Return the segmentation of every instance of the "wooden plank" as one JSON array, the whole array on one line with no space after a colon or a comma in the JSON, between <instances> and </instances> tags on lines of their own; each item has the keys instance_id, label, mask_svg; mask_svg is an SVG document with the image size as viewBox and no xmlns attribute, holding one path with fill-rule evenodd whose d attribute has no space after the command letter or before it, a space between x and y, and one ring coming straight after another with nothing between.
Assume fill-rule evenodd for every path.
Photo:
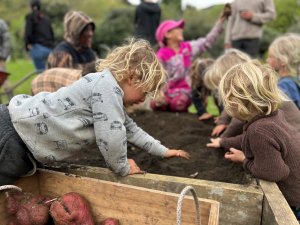
<instances>
[{"instance_id":1,"label":"wooden plank","mask_svg":"<svg viewBox=\"0 0 300 225\"><path fill-rule=\"evenodd\" d=\"M39 193L39 189L37 176L33 176L26 178L22 183L22 190L25 191L29 191L33 193ZM6 212L5 191L1 191L3 192L0 192L0 219L1 223L0 224L8 224L8 216ZM16 182L15 186L20 186L20 182Z\"/></svg>"},{"instance_id":2,"label":"wooden plank","mask_svg":"<svg viewBox=\"0 0 300 225\"><path fill-rule=\"evenodd\" d=\"M112 217L119 218L122 224L141 225L139 224L152 225L160 224L169 225L174 225L176 222L176 207L178 198L178 194L169 193L133 186L112 182L105 181L89 178L67 175L56 172L50 172L38 171L40 183L41 193L48 196L56 197L66 193L74 191L82 195L90 202L93 213L99 221L107 217ZM214 225L218 225L218 215L219 203L215 201L203 199L199 199L201 208L201 224ZM188 196L184 201L182 212L183 220L183 224L195 225L195 208L193 198ZM215 217L209 221L209 216Z\"/></svg>"},{"instance_id":3,"label":"wooden plank","mask_svg":"<svg viewBox=\"0 0 300 225\"><path fill-rule=\"evenodd\" d=\"M156 225L160 224L169 225L174 225L176 222L176 210L178 195L173 193L169 193L133 186L112 182L104 181L96 179L67 175L57 172L39 170L35 176L20 179L16 184L24 190L38 193L40 188L40 194L47 195L53 197L58 197L65 193L74 191L84 196L90 202L93 213L98 221L108 217L112 217L119 218L122 224L138 225L142 224L149 225ZM214 225L218 225L218 217L219 203L215 201L203 199L199 199L201 210L201 224ZM188 196L184 199L182 211L182 223L189 225L195 224L195 209L193 197ZM1 224L7 224L7 214L3 211L0 215ZM1 206L4 206L4 196L1 195ZM36 182L38 179L39 183Z\"/></svg>"},{"instance_id":4,"label":"wooden plank","mask_svg":"<svg viewBox=\"0 0 300 225\"><path fill-rule=\"evenodd\" d=\"M194 187L199 197L203 198L216 200L220 202L220 224L225 225L261 225L261 218L263 195L261 188L254 183L247 185L241 185L218 182L208 181L196 179L150 174L138 175L133 175L125 177L119 177L107 169L96 167L86 167L70 166L72 167L60 168L51 168L53 169L68 173L110 181L158 190L175 193L179 193L186 185L190 185Z\"/></svg>"},{"instance_id":5,"label":"wooden plank","mask_svg":"<svg viewBox=\"0 0 300 225\"><path fill-rule=\"evenodd\" d=\"M299 224L291 209L288 204L277 185L274 183L261 180L260 183L262 189L264 193L263 211L262 214L262 225L267 225L271 224L276 225L299 225Z\"/></svg>"}]
</instances>

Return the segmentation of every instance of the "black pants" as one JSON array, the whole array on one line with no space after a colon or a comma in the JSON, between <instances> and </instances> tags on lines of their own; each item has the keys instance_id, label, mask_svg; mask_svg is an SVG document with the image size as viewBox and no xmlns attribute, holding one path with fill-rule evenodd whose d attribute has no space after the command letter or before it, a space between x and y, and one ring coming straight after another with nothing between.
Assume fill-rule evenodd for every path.
<instances>
[{"instance_id":1,"label":"black pants","mask_svg":"<svg viewBox=\"0 0 300 225\"><path fill-rule=\"evenodd\" d=\"M29 154L30 154L28 149L22 140L17 133L12 124L8 109L5 105L0 105L0 185L5 185L14 183L19 177L26 175L34 168L32 160L29 158Z\"/></svg>"},{"instance_id":2,"label":"black pants","mask_svg":"<svg viewBox=\"0 0 300 225\"><path fill-rule=\"evenodd\" d=\"M260 44L260 40L257 38L253 38L255 39L241 39L232 41L232 47L242 51L243 52L247 53L249 55L253 58L257 58L258 56Z\"/></svg>"}]
</instances>

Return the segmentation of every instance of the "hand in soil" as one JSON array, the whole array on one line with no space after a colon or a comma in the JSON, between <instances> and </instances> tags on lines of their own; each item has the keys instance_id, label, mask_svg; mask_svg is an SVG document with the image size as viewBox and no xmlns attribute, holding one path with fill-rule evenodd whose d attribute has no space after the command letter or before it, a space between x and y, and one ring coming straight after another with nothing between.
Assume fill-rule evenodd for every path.
<instances>
[{"instance_id":1,"label":"hand in soil","mask_svg":"<svg viewBox=\"0 0 300 225\"><path fill-rule=\"evenodd\" d=\"M212 132L211 136L219 136L227 127L227 125L223 124L219 124L221 125L217 125L216 128L215 126Z\"/></svg>"},{"instance_id":2,"label":"hand in soil","mask_svg":"<svg viewBox=\"0 0 300 225\"><path fill-rule=\"evenodd\" d=\"M221 138L212 138L210 139L211 143L207 143L206 145L207 147L216 148L220 148L221 146L220 147Z\"/></svg>"},{"instance_id":3,"label":"hand in soil","mask_svg":"<svg viewBox=\"0 0 300 225\"><path fill-rule=\"evenodd\" d=\"M168 150L167 151L164 156L166 158L177 157L186 158L184 159L189 159L190 157L189 153L185 152L187 151L181 150L170 149Z\"/></svg>"},{"instance_id":4,"label":"hand in soil","mask_svg":"<svg viewBox=\"0 0 300 225\"><path fill-rule=\"evenodd\" d=\"M133 159L128 159L128 162L130 166L130 170L129 172L130 176L132 174L144 174L145 172L144 170L143 172L135 162Z\"/></svg>"},{"instance_id":5,"label":"hand in soil","mask_svg":"<svg viewBox=\"0 0 300 225\"><path fill-rule=\"evenodd\" d=\"M198 117L198 120L205 120L209 119L213 117L212 115L208 113L206 113L202 114L202 115Z\"/></svg>"},{"instance_id":6,"label":"hand in soil","mask_svg":"<svg viewBox=\"0 0 300 225\"><path fill-rule=\"evenodd\" d=\"M230 152L226 152L224 158L225 156L225 159L235 162L243 162L245 158L245 157L244 153L240 150L238 150L234 148L230 148L229 151Z\"/></svg>"}]
</instances>

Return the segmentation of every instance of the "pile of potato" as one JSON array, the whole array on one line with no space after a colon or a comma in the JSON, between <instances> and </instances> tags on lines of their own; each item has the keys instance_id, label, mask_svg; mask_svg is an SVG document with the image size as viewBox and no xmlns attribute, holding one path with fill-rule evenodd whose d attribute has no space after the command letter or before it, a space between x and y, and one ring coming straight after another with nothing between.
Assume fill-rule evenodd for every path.
<instances>
[{"instance_id":1,"label":"pile of potato","mask_svg":"<svg viewBox=\"0 0 300 225\"><path fill-rule=\"evenodd\" d=\"M46 225L51 216L53 220L55 225L96 225L93 218L88 202L80 195L78 193L72 192L63 195L59 198L54 199L50 199L49 197L38 195L34 195L30 193L23 192L17 191L6 192L7 211L10 216L10 220L9 225ZM107 218L98 225L120 225L119 220L112 218Z\"/></svg>"}]
</instances>

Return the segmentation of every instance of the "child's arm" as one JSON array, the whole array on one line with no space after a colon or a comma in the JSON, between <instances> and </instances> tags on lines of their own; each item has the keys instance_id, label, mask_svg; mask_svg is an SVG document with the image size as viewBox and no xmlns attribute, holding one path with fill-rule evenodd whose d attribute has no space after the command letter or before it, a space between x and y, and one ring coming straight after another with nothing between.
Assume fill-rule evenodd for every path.
<instances>
[{"instance_id":1,"label":"child's arm","mask_svg":"<svg viewBox=\"0 0 300 225\"><path fill-rule=\"evenodd\" d=\"M242 139L242 135L238 135L238 136L227 138L211 138L210 141L212 142L208 143L207 142L207 147L216 148L222 148L228 151L231 148L241 149Z\"/></svg>"},{"instance_id":2,"label":"child's arm","mask_svg":"<svg viewBox=\"0 0 300 225\"><path fill-rule=\"evenodd\" d=\"M158 156L163 158L178 157L189 159L189 154L183 150L169 149L162 145L159 141L155 139L139 127L137 125L126 113L126 120L125 125L127 132L127 141L131 143L142 149L143 149L149 153L149 154Z\"/></svg>"},{"instance_id":3,"label":"child's arm","mask_svg":"<svg viewBox=\"0 0 300 225\"><path fill-rule=\"evenodd\" d=\"M290 171L289 167L285 163L282 157L282 153L280 144L276 141L271 133L267 134L262 132L257 131L250 134L249 137L250 142L249 143L251 152L245 152L246 158L243 163L244 168L254 175L257 178L262 179L273 182L277 182L284 179L289 175Z\"/></svg>"},{"instance_id":4,"label":"child's arm","mask_svg":"<svg viewBox=\"0 0 300 225\"><path fill-rule=\"evenodd\" d=\"M192 55L194 56L205 52L209 49L211 48L223 31L223 26L224 22L223 19L220 18L214 26L206 36L207 37L200 37L199 39L192 41L189 42L191 46L192 50Z\"/></svg>"}]
</instances>

